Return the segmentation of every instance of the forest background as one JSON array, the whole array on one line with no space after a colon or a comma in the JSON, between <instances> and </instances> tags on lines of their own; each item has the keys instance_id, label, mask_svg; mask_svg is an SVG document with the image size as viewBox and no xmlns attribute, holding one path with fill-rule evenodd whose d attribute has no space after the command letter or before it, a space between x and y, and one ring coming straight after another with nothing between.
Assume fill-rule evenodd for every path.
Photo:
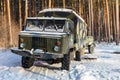
<instances>
[{"instance_id":1,"label":"forest background","mask_svg":"<svg viewBox=\"0 0 120 80\"><path fill-rule=\"evenodd\" d=\"M18 32L22 30L22 26L25 25L25 20L28 16L29 17L37 16L40 10L47 8L68 8L72 9L78 13L86 22L88 25L87 30L88 28L88 35L93 36L94 36L95 41L99 42L103 42L104 41L109 43L112 42L116 42L116 45L118 45L120 41L120 0L0 0L0 47L8 48L12 47L16 47L18 44Z\"/></svg>"}]
</instances>

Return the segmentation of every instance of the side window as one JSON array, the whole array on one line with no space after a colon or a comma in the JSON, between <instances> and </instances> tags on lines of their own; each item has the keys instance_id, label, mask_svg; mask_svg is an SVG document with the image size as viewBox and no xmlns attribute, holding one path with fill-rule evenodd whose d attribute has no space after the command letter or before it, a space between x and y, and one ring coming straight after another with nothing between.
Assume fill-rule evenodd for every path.
<instances>
[{"instance_id":1,"label":"side window","mask_svg":"<svg viewBox=\"0 0 120 80\"><path fill-rule=\"evenodd\" d=\"M83 28L82 37L85 38L86 34L85 28L85 24L83 24Z\"/></svg>"},{"instance_id":2,"label":"side window","mask_svg":"<svg viewBox=\"0 0 120 80\"><path fill-rule=\"evenodd\" d=\"M85 39L87 35L86 25L87 24L83 23L82 34L82 38Z\"/></svg>"},{"instance_id":3,"label":"side window","mask_svg":"<svg viewBox=\"0 0 120 80\"><path fill-rule=\"evenodd\" d=\"M74 33L74 24L71 20L69 23L69 26L70 32Z\"/></svg>"},{"instance_id":4,"label":"side window","mask_svg":"<svg viewBox=\"0 0 120 80\"><path fill-rule=\"evenodd\" d=\"M86 38L87 32L86 28L86 24L82 22L80 22L79 35L79 40L82 40Z\"/></svg>"},{"instance_id":5,"label":"side window","mask_svg":"<svg viewBox=\"0 0 120 80\"><path fill-rule=\"evenodd\" d=\"M81 22L80 23L79 21L80 25L79 31L80 39L82 38L83 28L83 23Z\"/></svg>"}]
</instances>

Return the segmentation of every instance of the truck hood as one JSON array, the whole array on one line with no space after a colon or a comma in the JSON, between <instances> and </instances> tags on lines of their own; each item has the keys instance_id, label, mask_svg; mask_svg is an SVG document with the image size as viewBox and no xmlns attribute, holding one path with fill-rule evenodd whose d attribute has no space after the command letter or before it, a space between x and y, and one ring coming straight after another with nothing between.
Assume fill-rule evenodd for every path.
<instances>
[{"instance_id":1,"label":"truck hood","mask_svg":"<svg viewBox=\"0 0 120 80\"><path fill-rule=\"evenodd\" d=\"M51 38L55 38L58 37L56 38L64 37L62 36L67 34L66 33L52 32L46 32L32 31L22 31L18 34L22 36L36 37L44 37Z\"/></svg>"}]
</instances>

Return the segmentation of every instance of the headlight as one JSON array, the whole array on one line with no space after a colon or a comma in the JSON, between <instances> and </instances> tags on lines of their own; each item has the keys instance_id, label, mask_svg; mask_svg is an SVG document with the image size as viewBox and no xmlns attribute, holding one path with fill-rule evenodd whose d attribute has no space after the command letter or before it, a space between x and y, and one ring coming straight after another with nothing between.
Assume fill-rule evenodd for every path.
<instances>
[{"instance_id":1,"label":"headlight","mask_svg":"<svg viewBox=\"0 0 120 80\"><path fill-rule=\"evenodd\" d=\"M24 39L22 38L20 38L20 42L24 42Z\"/></svg>"},{"instance_id":2,"label":"headlight","mask_svg":"<svg viewBox=\"0 0 120 80\"><path fill-rule=\"evenodd\" d=\"M25 46L24 42L23 44L22 42L20 45L20 48L24 48Z\"/></svg>"},{"instance_id":3,"label":"headlight","mask_svg":"<svg viewBox=\"0 0 120 80\"><path fill-rule=\"evenodd\" d=\"M61 44L62 43L58 40L56 43L57 46L60 46Z\"/></svg>"},{"instance_id":4,"label":"headlight","mask_svg":"<svg viewBox=\"0 0 120 80\"><path fill-rule=\"evenodd\" d=\"M60 49L60 47L58 46L54 46L54 51L58 52Z\"/></svg>"}]
</instances>

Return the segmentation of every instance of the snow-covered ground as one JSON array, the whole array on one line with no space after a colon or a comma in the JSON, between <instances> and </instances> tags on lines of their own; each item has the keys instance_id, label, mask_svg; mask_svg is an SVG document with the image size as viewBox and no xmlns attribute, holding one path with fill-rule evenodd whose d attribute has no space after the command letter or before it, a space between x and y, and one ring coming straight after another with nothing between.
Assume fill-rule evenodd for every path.
<instances>
[{"instance_id":1,"label":"snow-covered ground","mask_svg":"<svg viewBox=\"0 0 120 80\"><path fill-rule=\"evenodd\" d=\"M99 44L97 43L94 54L86 54L82 56L82 60L81 62L73 61L71 63L71 67L70 71L62 70L59 69L60 65L61 64L57 64L51 65L53 66L44 63L40 61L35 63L34 66L29 69L25 69L21 67L21 57L12 53L10 50L0 49L0 80L120 80L120 54L113 54L113 52L120 52L120 45L118 46L115 45L115 43L109 43L111 44L103 43ZM94 58L92 59L84 59L86 58ZM94 59L95 58L97 59Z\"/></svg>"}]
</instances>

